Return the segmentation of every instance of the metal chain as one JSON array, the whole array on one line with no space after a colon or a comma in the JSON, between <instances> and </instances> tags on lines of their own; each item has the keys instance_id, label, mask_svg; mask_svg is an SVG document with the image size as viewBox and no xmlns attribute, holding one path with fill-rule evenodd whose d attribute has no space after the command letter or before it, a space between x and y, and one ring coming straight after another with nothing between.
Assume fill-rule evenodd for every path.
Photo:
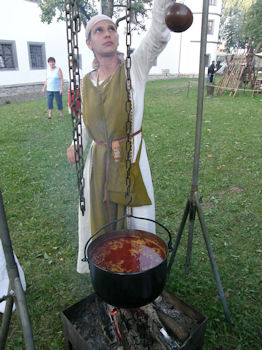
<instances>
[{"instance_id":1,"label":"metal chain","mask_svg":"<svg viewBox=\"0 0 262 350\"><path fill-rule=\"evenodd\" d=\"M127 205L131 203L132 197L130 192L131 186L131 179L130 175L131 167L131 152L132 148L131 141L131 137L130 137L132 129L132 97L131 92L132 88L131 81L131 0L127 0L126 9L126 47L127 51L126 64L126 75L127 73L126 86L127 95L126 108L127 115L126 128L127 139L126 146L126 190L125 197L127 201Z\"/></svg>"},{"instance_id":2,"label":"metal chain","mask_svg":"<svg viewBox=\"0 0 262 350\"><path fill-rule=\"evenodd\" d=\"M78 32L80 32L81 26L79 11L78 0L66 0L65 3L66 20L67 38L68 57L69 73L69 87L71 102L71 112L73 131L73 136L75 157L77 178L80 201L80 208L83 216L85 211L84 185L84 179L83 175L84 167L83 148L82 137L81 110L81 98L80 85L79 62L78 36Z\"/></svg>"}]
</instances>

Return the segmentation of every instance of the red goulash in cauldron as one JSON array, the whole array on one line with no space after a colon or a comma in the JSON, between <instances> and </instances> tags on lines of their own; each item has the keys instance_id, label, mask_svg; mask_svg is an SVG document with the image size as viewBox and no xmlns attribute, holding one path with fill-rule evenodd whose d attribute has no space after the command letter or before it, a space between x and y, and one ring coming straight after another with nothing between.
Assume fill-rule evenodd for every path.
<instances>
[{"instance_id":1,"label":"red goulash in cauldron","mask_svg":"<svg viewBox=\"0 0 262 350\"><path fill-rule=\"evenodd\" d=\"M134 273L148 270L160 264L166 258L166 250L155 242L146 238L138 237L122 237L120 238L116 238L102 242L93 252L92 257L92 262L101 268L109 271L121 273Z\"/></svg>"}]
</instances>

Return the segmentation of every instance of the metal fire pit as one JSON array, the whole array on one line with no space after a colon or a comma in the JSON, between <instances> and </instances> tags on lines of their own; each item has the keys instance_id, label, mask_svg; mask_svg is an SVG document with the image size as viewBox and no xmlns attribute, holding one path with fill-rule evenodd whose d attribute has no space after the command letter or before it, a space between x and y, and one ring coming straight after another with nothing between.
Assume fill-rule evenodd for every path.
<instances>
[{"instance_id":1,"label":"metal fire pit","mask_svg":"<svg viewBox=\"0 0 262 350\"><path fill-rule=\"evenodd\" d=\"M110 341L109 337L105 335L105 328L101 323L101 316L97 307L97 301L99 297L94 292L77 303L64 310L61 314L63 326L63 330L66 343L67 350L105 350L109 349L120 350L128 350L130 349L125 340L125 334L121 332L121 325L119 328L122 335L122 341L114 344ZM158 311L160 316L164 313L168 313L169 308L171 311L167 319L173 318L173 322L179 334L183 336L183 341L175 336L172 330L166 322L165 318L159 317L169 337L163 339L162 348L178 350L200 350L203 344L205 331L207 322L207 318L165 289L160 297L155 301L144 308L151 308ZM127 315L141 309L128 310L130 309L121 309L120 313L123 312ZM148 344L144 345L144 349L156 349L156 347L150 345L150 335L148 338ZM159 330L163 335L163 329L160 325ZM150 323L147 319L146 326ZM138 327L144 328L143 324ZM172 315L179 315L178 318ZM163 301L158 302L159 298ZM133 331L131 336L134 337Z\"/></svg>"}]
</instances>

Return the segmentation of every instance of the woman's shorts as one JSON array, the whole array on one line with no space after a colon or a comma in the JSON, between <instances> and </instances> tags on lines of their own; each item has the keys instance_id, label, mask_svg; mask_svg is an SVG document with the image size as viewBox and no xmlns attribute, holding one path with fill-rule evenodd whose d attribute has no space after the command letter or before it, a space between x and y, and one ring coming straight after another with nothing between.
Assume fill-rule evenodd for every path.
<instances>
[{"instance_id":1,"label":"woman's shorts","mask_svg":"<svg viewBox=\"0 0 262 350\"><path fill-rule=\"evenodd\" d=\"M53 108L53 99L55 98L58 110L62 110L63 109L62 94L61 95L59 91L48 91L46 92L47 98L47 103L48 109L52 110Z\"/></svg>"}]
</instances>

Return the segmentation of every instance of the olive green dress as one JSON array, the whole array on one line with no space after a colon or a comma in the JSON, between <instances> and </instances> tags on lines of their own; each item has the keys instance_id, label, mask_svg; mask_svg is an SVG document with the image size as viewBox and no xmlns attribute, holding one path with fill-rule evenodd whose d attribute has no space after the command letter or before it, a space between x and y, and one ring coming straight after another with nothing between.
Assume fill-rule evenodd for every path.
<instances>
[{"instance_id":1,"label":"olive green dress","mask_svg":"<svg viewBox=\"0 0 262 350\"><path fill-rule=\"evenodd\" d=\"M127 203L125 198L126 188L126 122L127 118L126 107L127 96L126 87L126 76L124 63L122 64L111 77L107 78L101 85L95 86L91 81L91 73L87 74L83 80L83 119L89 136L94 140L94 144L92 148L92 160L90 182L90 198L91 230L93 235L100 227L115 219L122 217L126 212L126 207ZM139 206L151 204L139 168L140 150L136 160L131 167L131 188L130 190L132 199L128 206ZM120 152L120 158L116 160L112 152L112 141L116 141ZM123 227L124 223L120 222L117 228Z\"/></svg>"}]
</instances>

